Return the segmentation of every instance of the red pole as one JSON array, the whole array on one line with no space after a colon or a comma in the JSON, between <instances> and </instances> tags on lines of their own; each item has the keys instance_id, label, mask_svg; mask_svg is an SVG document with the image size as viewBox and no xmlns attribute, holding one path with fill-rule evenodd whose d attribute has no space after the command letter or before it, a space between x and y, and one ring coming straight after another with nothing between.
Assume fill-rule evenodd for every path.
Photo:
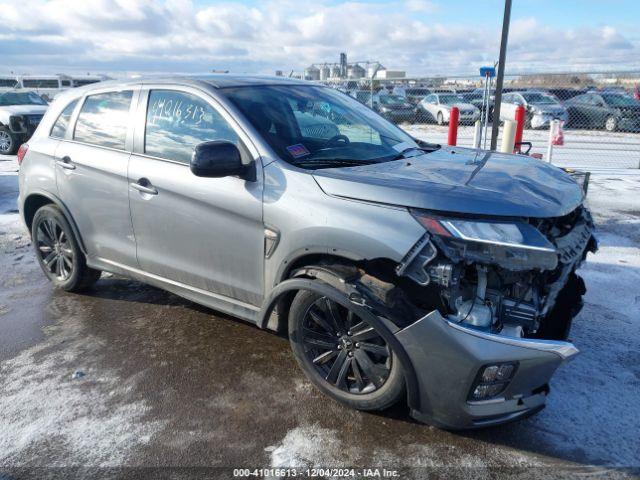
<instances>
[{"instance_id":1,"label":"red pole","mask_svg":"<svg viewBox=\"0 0 640 480\"><path fill-rule=\"evenodd\" d=\"M454 106L451 110L450 115L448 137L448 146L457 146L457 139L459 119L459 108Z\"/></svg>"},{"instance_id":2,"label":"red pole","mask_svg":"<svg viewBox=\"0 0 640 480\"><path fill-rule=\"evenodd\" d=\"M523 137L523 133L524 125L525 121L526 111L524 106L521 105L516 108L515 116L516 126L515 142L514 153L517 152L518 154L521 150L521 144Z\"/></svg>"}]
</instances>

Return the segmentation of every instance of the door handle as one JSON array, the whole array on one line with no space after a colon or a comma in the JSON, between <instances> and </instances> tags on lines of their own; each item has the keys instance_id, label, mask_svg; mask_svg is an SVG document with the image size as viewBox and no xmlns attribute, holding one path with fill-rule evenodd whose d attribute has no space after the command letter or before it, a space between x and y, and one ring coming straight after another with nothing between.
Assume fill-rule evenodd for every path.
<instances>
[{"instance_id":1,"label":"door handle","mask_svg":"<svg viewBox=\"0 0 640 480\"><path fill-rule=\"evenodd\" d=\"M72 162L70 157L69 156L65 156L58 160L57 159L56 164L65 169L71 170L76 169L76 167Z\"/></svg>"},{"instance_id":2,"label":"door handle","mask_svg":"<svg viewBox=\"0 0 640 480\"><path fill-rule=\"evenodd\" d=\"M130 183L131 187L139 192L151 195L158 195L158 190L154 187L151 184L147 179L142 178L137 181L139 182L134 182Z\"/></svg>"}]
</instances>

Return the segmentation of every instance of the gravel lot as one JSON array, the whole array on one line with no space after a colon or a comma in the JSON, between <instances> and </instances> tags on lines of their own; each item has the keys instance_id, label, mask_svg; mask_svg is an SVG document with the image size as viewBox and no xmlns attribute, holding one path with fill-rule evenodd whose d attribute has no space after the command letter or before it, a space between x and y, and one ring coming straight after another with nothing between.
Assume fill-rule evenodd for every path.
<instances>
[{"instance_id":1,"label":"gravel lot","mask_svg":"<svg viewBox=\"0 0 640 480\"><path fill-rule=\"evenodd\" d=\"M640 381L640 175L627 170L593 176L590 189L590 203L598 222L601 249L581 271L587 282L586 307L573 324L572 338L582 353L555 375L547 408L535 417L515 424L473 432L451 433L413 422L402 406L381 414L353 412L319 394L296 367L287 340L143 284L105 275L91 292L81 295L54 291L39 270L15 208L17 189L16 162L0 160L0 459L0 479L57 476L96 478L142 470L125 470L140 467L200 467L204 469L175 471L232 479L232 467L342 466L398 469L402 478L424 478L433 472L448 478L463 477L527 476L572 477L579 472L589 476L634 477L640 466L640 405L637 399Z\"/></svg>"}]
</instances>

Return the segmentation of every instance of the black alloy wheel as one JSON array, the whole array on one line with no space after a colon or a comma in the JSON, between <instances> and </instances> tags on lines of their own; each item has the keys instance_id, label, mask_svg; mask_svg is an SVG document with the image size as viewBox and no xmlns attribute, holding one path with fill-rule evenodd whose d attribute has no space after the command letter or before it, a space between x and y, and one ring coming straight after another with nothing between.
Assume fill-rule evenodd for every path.
<instances>
[{"instance_id":1,"label":"black alloy wheel","mask_svg":"<svg viewBox=\"0 0 640 480\"><path fill-rule=\"evenodd\" d=\"M49 274L61 282L66 281L71 275L74 268L75 256L66 233L63 228L54 217L47 217L42 220L35 231L34 243L38 254L42 263Z\"/></svg>"},{"instance_id":2,"label":"black alloy wheel","mask_svg":"<svg viewBox=\"0 0 640 480\"><path fill-rule=\"evenodd\" d=\"M54 285L67 291L80 291L90 286L100 278L101 272L86 265L86 257L80 248L69 223L60 209L52 203L40 208L34 216L31 227L32 241L38 262L45 274Z\"/></svg>"},{"instance_id":3,"label":"black alloy wheel","mask_svg":"<svg viewBox=\"0 0 640 480\"><path fill-rule=\"evenodd\" d=\"M289 333L293 350L299 364L310 379L322 390L338 400L358 409L369 410L386 408L397 401L404 391L404 381L399 361L385 340L375 328L357 316L354 312L327 298L304 290L296 295L290 311Z\"/></svg>"}]
</instances>

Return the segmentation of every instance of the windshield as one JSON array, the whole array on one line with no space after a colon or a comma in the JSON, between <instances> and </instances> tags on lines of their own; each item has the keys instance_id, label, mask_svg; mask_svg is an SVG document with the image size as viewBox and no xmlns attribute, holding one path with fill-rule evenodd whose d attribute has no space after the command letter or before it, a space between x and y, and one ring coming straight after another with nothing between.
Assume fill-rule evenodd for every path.
<instances>
[{"instance_id":1,"label":"windshield","mask_svg":"<svg viewBox=\"0 0 640 480\"><path fill-rule=\"evenodd\" d=\"M441 104L452 105L457 104L455 103L459 103L463 100L457 95L453 94L440 94L439 97Z\"/></svg>"},{"instance_id":2,"label":"windshield","mask_svg":"<svg viewBox=\"0 0 640 480\"><path fill-rule=\"evenodd\" d=\"M1 94L0 95L0 106L25 105L47 105L46 101L34 92L6 92Z\"/></svg>"},{"instance_id":3,"label":"windshield","mask_svg":"<svg viewBox=\"0 0 640 480\"><path fill-rule=\"evenodd\" d=\"M313 86L275 86L266 86L226 88L218 90L237 107L277 154L287 162L306 168L321 168L383 162L392 160L408 148L418 148L415 142L405 133L379 116L370 109L348 96L329 88Z\"/></svg>"},{"instance_id":4,"label":"windshield","mask_svg":"<svg viewBox=\"0 0 640 480\"><path fill-rule=\"evenodd\" d=\"M603 94L602 96L608 105L615 106L636 106L640 105L640 102L631 97L626 96L617 94Z\"/></svg>"},{"instance_id":5,"label":"windshield","mask_svg":"<svg viewBox=\"0 0 640 480\"><path fill-rule=\"evenodd\" d=\"M557 103L552 97L538 93L523 93L522 95L525 100L529 103L536 104L555 104Z\"/></svg>"}]
</instances>

